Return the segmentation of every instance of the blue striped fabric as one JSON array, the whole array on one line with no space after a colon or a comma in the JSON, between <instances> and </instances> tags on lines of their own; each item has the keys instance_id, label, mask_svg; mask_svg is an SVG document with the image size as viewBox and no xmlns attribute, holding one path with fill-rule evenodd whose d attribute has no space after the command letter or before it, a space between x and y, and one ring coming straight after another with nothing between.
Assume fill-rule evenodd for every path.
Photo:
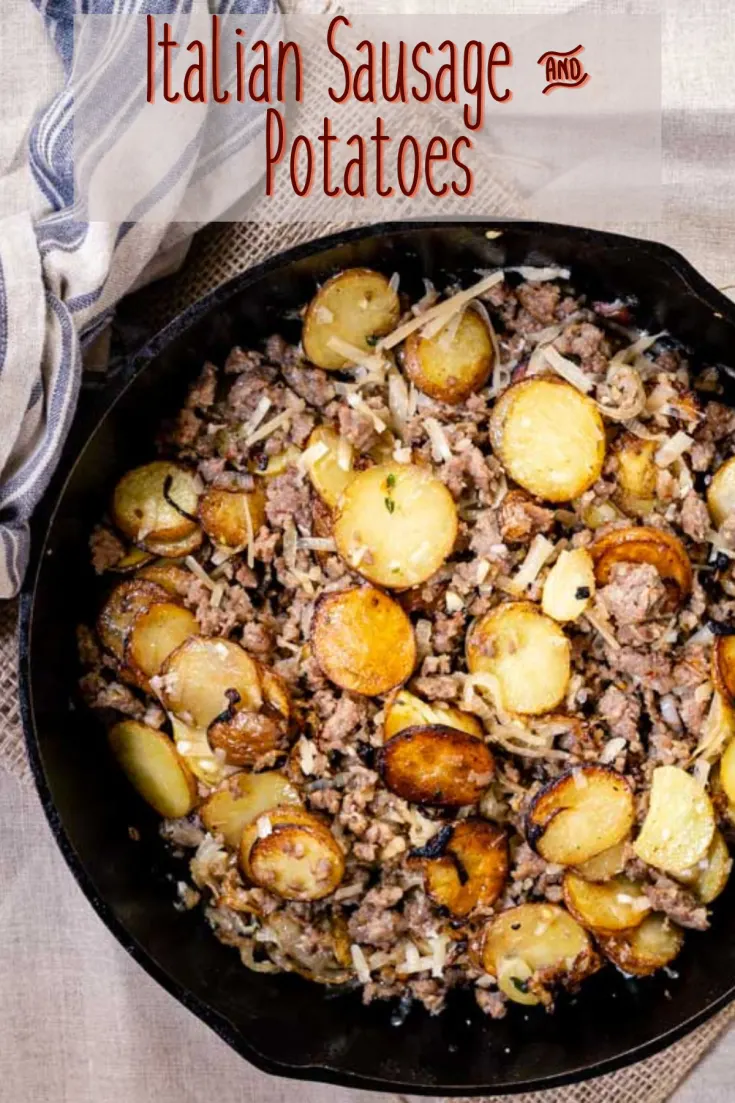
<instances>
[{"instance_id":1,"label":"blue striped fabric","mask_svg":"<svg viewBox=\"0 0 735 1103\"><path fill-rule=\"evenodd\" d=\"M134 285L139 287L161 247L170 245L169 226L144 220L165 196L180 189L185 202L189 189L206 187L209 177L227 170L227 163L262 141L262 111L253 104L248 115L241 112L217 118L217 126L208 126L206 116L192 112L192 135L164 178L136 193L127 218L114 224L89 221L86 187L75 194L74 158L84 163L84 181L93 181L103 157L125 136L145 101L145 73L132 97L126 45L136 21L131 16L170 15L177 33L207 37L210 14L249 16L248 31L273 43L278 37L281 19L272 0L27 0L36 6L62 63L66 79L53 100L38 116L28 136L27 157L37 195L36 209L25 218L0 219L0 598L12 597L20 588L29 557L29 519L51 477L73 418L81 380L83 348L103 328L116 303ZM86 15L107 15L100 69L74 74L74 18ZM100 92L115 78L115 67L126 67L126 95L118 98ZM74 114L84 110L95 123L74 143Z\"/></svg>"}]
</instances>

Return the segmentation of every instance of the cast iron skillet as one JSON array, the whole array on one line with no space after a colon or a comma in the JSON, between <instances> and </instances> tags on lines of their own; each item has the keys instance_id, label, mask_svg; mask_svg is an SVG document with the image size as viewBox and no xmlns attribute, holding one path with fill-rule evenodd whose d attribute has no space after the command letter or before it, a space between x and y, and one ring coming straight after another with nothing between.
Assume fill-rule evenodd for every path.
<instances>
[{"instance_id":1,"label":"cast iron skillet","mask_svg":"<svg viewBox=\"0 0 735 1103\"><path fill-rule=\"evenodd\" d=\"M188 383L206 358L221 363L232 344L250 345L274 331L290 332L282 314L309 299L319 281L338 269L361 264L401 274L401 287L420 295L424 274L443 287L448 272L472 283L475 268L525 264L570 266L575 287L596 297L633 293L641 300L640 322L653 330L665 328L692 347L704 361L722 364L726 387L731 388L728 367L735 368L735 308L674 252L662 245L547 223L391 223L342 233L292 250L238 277L186 311L135 358L125 379L80 412L59 469L34 526L35 561L22 598L21 659L22 705L28 749L46 815L69 866L93 906L124 947L158 981L251 1062L270 1073L364 1088L426 1094L488 1094L549 1088L612 1070L653 1053L701 1023L735 996L735 885L717 902L711 932L691 935L673 973L635 982L609 969L586 983L577 998L561 998L556 1015L519 1007L498 1023L483 1016L467 994L457 993L439 1018L414 1008L400 1026L392 1023L396 1008L382 1002L364 1009L356 993L335 994L293 976L256 975L243 970L236 953L216 942L198 911L180 914L172 906L178 869L158 840L156 819L138 799L110 760L100 726L76 701L75 624L93 617L101 596L89 564L87 538L118 475L151 456L154 430L162 417L177 410ZM131 841L130 825L140 829L141 841Z\"/></svg>"}]
</instances>

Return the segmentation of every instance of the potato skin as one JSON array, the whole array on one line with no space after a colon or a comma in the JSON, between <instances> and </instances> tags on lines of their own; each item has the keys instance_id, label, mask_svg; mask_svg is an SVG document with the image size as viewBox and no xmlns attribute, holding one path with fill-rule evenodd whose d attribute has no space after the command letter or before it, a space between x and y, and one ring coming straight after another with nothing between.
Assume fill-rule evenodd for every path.
<instances>
[{"instance_id":1,"label":"potato skin","mask_svg":"<svg viewBox=\"0 0 735 1103\"><path fill-rule=\"evenodd\" d=\"M331 681L345 689L366 696L377 696L387 692L405 681L412 673L416 660L416 646L412 625L402 608L393 599L374 587L364 587L324 594L316 602L311 627L311 645L317 662L324 673Z\"/></svg>"},{"instance_id":2,"label":"potato skin","mask_svg":"<svg viewBox=\"0 0 735 1103\"><path fill-rule=\"evenodd\" d=\"M493 755L485 743L470 734L442 725L427 725L405 729L386 742L378 752L377 767L387 788L408 801L453 807L476 803L491 782L495 767Z\"/></svg>"},{"instance_id":3,"label":"potato skin","mask_svg":"<svg viewBox=\"0 0 735 1103\"><path fill-rule=\"evenodd\" d=\"M118 763L137 792L158 814L166 818L177 818L187 815L197 802L197 787L193 776L179 755L172 741L163 733L136 720L125 720L117 723L110 730L108 739L111 750Z\"/></svg>"},{"instance_id":4,"label":"potato skin","mask_svg":"<svg viewBox=\"0 0 735 1103\"><path fill-rule=\"evenodd\" d=\"M718 528L735 508L735 457L731 457L722 464L714 474L707 491L707 504L714 526Z\"/></svg>"},{"instance_id":5,"label":"potato skin","mask_svg":"<svg viewBox=\"0 0 735 1103\"><path fill-rule=\"evenodd\" d=\"M618 563L645 563L655 566L671 594L673 602L682 603L691 592L693 580L692 566L683 544L676 536L661 529L645 526L633 526L614 530L594 541L589 547L595 568L595 576L598 585L605 585L610 579L613 566Z\"/></svg>"},{"instance_id":6,"label":"potato skin","mask_svg":"<svg viewBox=\"0 0 735 1103\"><path fill-rule=\"evenodd\" d=\"M524 379L511 385L496 402L490 419L490 440L493 448L511 477L527 492L551 502L563 502L579 496L599 478L604 463L606 442L603 422L595 404L569 384L553 376Z\"/></svg>"},{"instance_id":7,"label":"potato skin","mask_svg":"<svg viewBox=\"0 0 735 1103\"><path fill-rule=\"evenodd\" d=\"M226 490L213 488L206 491L199 500L199 517L202 527L207 535L215 544L229 548L243 547L247 544L249 532L246 511L250 514L253 535L257 535L265 520L265 495L262 486L258 485L252 492Z\"/></svg>"},{"instance_id":8,"label":"potato skin","mask_svg":"<svg viewBox=\"0 0 735 1103\"><path fill-rule=\"evenodd\" d=\"M244 829L240 846L240 864L246 876L253 882L286 899L295 900L318 900L334 891L343 877L345 865L342 850L326 824L320 817L294 805L286 807L280 806L266 813L271 832L263 837L259 831L259 818Z\"/></svg>"},{"instance_id":9,"label":"potato skin","mask_svg":"<svg viewBox=\"0 0 735 1103\"><path fill-rule=\"evenodd\" d=\"M435 903L446 908L457 918L465 918L476 909L492 905L502 892L508 873L509 858L507 838L504 830L485 820L470 818L460 822L455 826L442 856L435 858L418 860L424 872L426 892Z\"/></svg>"},{"instance_id":10,"label":"potato skin","mask_svg":"<svg viewBox=\"0 0 735 1103\"><path fill-rule=\"evenodd\" d=\"M234 766L251 767L266 753L287 749L288 741L285 726L273 716L247 710L238 710L233 716L215 720L208 728L208 739L213 748L224 752L226 764Z\"/></svg>"},{"instance_id":11,"label":"potato skin","mask_svg":"<svg viewBox=\"0 0 735 1103\"><path fill-rule=\"evenodd\" d=\"M116 527L130 539L145 546L146 542L177 541L189 536L196 527L196 520L191 519L197 508L198 492L194 476L184 468L168 461L155 461L128 471L118 482L112 495L111 512ZM170 503L174 500L183 512Z\"/></svg>"},{"instance_id":12,"label":"potato skin","mask_svg":"<svg viewBox=\"0 0 735 1103\"><path fill-rule=\"evenodd\" d=\"M684 939L683 931L660 913L653 913L645 918L641 924L631 930L609 934L597 934L597 940L604 955L626 974L637 976L649 976L675 959L682 947Z\"/></svg>"},{"instance_id":13,"label":"potato skin","mask_svg":"<svg viewBox=\"0 0 735 1103\"><path fill-rule=\"evenodd\" d=\"M154 603L169 602L169 594L164 588L153 582L135 578L120 583L111 591L98 617L97 624L97 632L102 643L119 661L124 661L125 646L131 629L138 615L148 610Z\"/></svg>"},{"instance_id":14,"label":"potato skin","mask_svg":"<svg viewBox=\"0 0 735 1103\"><path fill-rule=\"evenodd\" d=\"M382 274L366 268L351 268L338 273L321 286L307 308L303 323L302 342L307 358L314 364L326 370L341 370L348 362L343 355L331 348L329 341L332 336L338 337L366 353L372 352L372 338L383 336L396 327L400 314L398 294Z\"/></svg>"},{"instance_id":15,"label":"potato skin","mask_svg":"<svg viewBox=\"0 0 735 1103\"><path fill-rule=\"evenodd\" d=\"M494 356L492 341L484 320L473 310L465 310L450 344L446 340L446 327L428 339L415 330L404 343L404 365L406 373L417 388L434 399L453 405L459 404L484 386L492 372Z\"/></svg>"},{"instance_id":16,"label":"potato skin","mask_svg":"<svg viewBox=\"0 0 735 1103\"><path fill-rule=\"evenodd\" d=\"M610 848L627 836L633 824L635 814L632 790L628 780L610 767L601 765L576 766L546 784L532 798L526 815L525 828L527 841L545 860L562 865L578 865Z\"/></svg>"},{"instance_id":17,"label":"potato skin","mask_svg":"<svg viewBox=\"0 0 735 1103\"><path fill-rule=\"evenodd\" d=\"M652 508L656 495L657 469L654 458L659 442L641 439L633 434L625 434L616 447L618 495L622 508L627 512L642 516Z\"/></svg>"},{"instance_id":18,"label":"potato skin","mask_svg":"<svg viewBox=\"0 0 735 1103\"><path fill-rule=\"evenodd\" d=\"M714 641L712 653L712 677L716 688L722 695L726 703L731 704L735 703L735 636L717 636Z\"/></svg>"}]
</instances>

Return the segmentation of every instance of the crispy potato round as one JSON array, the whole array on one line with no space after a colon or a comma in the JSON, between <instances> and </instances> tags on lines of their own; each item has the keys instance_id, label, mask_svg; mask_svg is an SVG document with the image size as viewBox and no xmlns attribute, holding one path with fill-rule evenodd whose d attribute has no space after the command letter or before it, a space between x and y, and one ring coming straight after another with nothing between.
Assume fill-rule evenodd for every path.
<instances>
[{"instance_id":1,"label":"crispy potato round","mask_svg":"<svg viewBox=\"0 0 735 1103\"><path fill-rule=\"evenodd\" d=\"M200 630L197 620L193 613L179 605L171 602L158 602L139 614L133 623L125 645L124 654L126 664L145 689L148 685L148 679L158 673L167 657L188 638L199 634Z\"/></svg>"},{"instance_id":2,"label":"crispy potato round","mask_svg":"<svg viewBox=\"0 0 735 1103\"><path fill-rule=\"evenodd\" d=\"M674 535L657 528L645 526L633 526L614 530L594 541L588 548L594 562L597 585L605 585L610 579L613 566L618 563L647 563L655 567L675 601L682 602L691 592L693 577L691 562L681 541Z\"/></svg>"},{"instance_id":3,"label":"crispy potato round","mask_svg":"<svg viewBox=\"0 0 735 1103\"><path fill-rule=\"evenodd\" d=\"M722 464L715 473L707 490L707 503L714 526L718 528L735 509L735 457L731 457Z\"/></svg>"},{"instance_id":4,"label":"crispy potato round","mask_svg":"<svg viewBox=\"0 0 735 1103\"><path fill-rule=\"evenodd\" d=\"M265 495L262 485L258 484L252 492L209 489L203 494L199 502L199 518L205 533L215 544L228 548L240 548L247 544L249 535L248 514L254 536L266 521L265 506Z\"/></svg>"},{"instance_id":5,"label":"crispy potato round","mask_svg":"<svg viewBox=\"0 0 735 1103\"><path fill-rule=\"evenodd\" d=\"M125 574L135 571L140 575L138 568L142 567L153 559L153 554L142 549L134 546L129 549L115 564L108 569L114 573Z\"/></svg>"},{"instance_id":6,"label":"crispy potato round","mask_svg":"<svg viewBox=\"0 0 735 1103\"><path fill-rule=\"evenodd\" d=\"M199 494L198 482L193 474L179 465L166 461L155 461L126 473L118 482L113 493L111 512L114 523L128 538L138 543L149 539L153 542L182 540L198 527L195 519Z\"/></svg>"},{"instance_id":7,"label":"crispy potato round","mask_svg":"<svg viewBox=\"0 0 735 1103\"><path fill-rule=\"evenodd\" d=\"M588 934L580 924L560 906L547 903L525 903L502 912L487 927L483 942L482 965L487 973L497 978L505 994L515 1002L531 1004L542 1002L546 987L557 983L576 984L599 968L599 961Z\"/></svg>"},{"instance_id":8,"label":"crispy potato round","mask_svg":"<svg viewBox=\"0 0 735 1103\"><path fill-rule=\"evenodd\" d=\"M503 829L482 819L466 819L456 825L443 854L439 858L421 860L425 881L426 892L435 903L446 908L455 918L465 918L478 907L489 907L501 894L507 878L509 860L507 839Z\"/></svg>"},{"instance_id":9,"label":"crispy potato round","mask_svg":"<svg viewBox=\"0 0 735 1103\"><path fill-rule=\"evenodd\" d=\"M214 835L222 835L227 846L237 849L240 845L244 829L264 814L277 806L302 804L297 788L279 771L268 771L259 774L239 773L231 777L225 787L212 794L204 801L199 810L202 821L207 831Z\"/></svg>"},{"instance_id":10,"label":"crispy potato round","mask_svg":"<svg viewBox=\"0 0 735 1103\"><path fill-rule=\"evenodd\" d=\"M334 536L339 553L349 566L377 585L392 589L406 589L424 582L440 568L453 549L458 529L456 506L446 486L427 469L413 464L388 463L369 468L359 473L347 487L339 504L334 526Z\"/></svg>"},{"instance_id":11,"label":"crispy potato round","mask_svg":"<svg viewBox=\"0 0 735 1103\"><path fill-rule=\"evenodd\" d=\"M542 609L545 614L562 623L576 620L586 611L595 593L595 581L593 560L586 548L578 548L570 551L562 550L545 580L542 597Z\"/></svg>"},{"instance_id":12,"label":"crispy potato round","mask_svg":"<svg viewBox=\"0 0 735 1103\"><path fill-rule=\"evenodd\" d=\"M157 557L178 560L196 551L201 545L203 541L203 533L201 528L196 528L188 535L179 540L167 541L158 541L148 537L139 541L140 545Z\"/></svg>"},{"instance_id":13,"label":"crispy potato round","mask_svg":"<svg viewBox=\"0 0 735 1103\"><path fill-rule=\"evenodd\" d=\"M451 806L469 805L477 802L491 782L495 767L493 755L483 741L465 732L441 725L409 727L383 744L378 755L378 769L388 789L411 802Z\"/></svg>"},{"instance_id":14,"label":"crispy potato round","mask_svg":"<svg viewBox=\"0 0 735 1103\"><path fill-rule=\"evenodd\" d=\"M189 570L174 563L160 562L155 562L142 567L136 574L136 578L143 579L154 582L173 596L184 596L192 581L192 574Z\"/></svg>"},{"instance_id":15,"label":"crispy potato round","mask_svg":"<svg viewBox=\"0 0 735 1103\"><path fill-rule=\"evenodd\" d=\"M735 636L717 636L714 641L712 653L712 679L716 688L723 697L726 703L735 703Z\"/></svg>"},{"instance_id":16,"label":"crispy potato round","mask_svg":"<svg viewBox=\"0 0 735 1103\"><path fill-rule=\"evenodd\" d=\"M231 712L227 711L210 725L208 729L209 742L214 749L224 752L225 762L233 766L253 767L262 756L271 752L286 750L288 743L288 731L283 719L276 715L242 709Z\"/></svg>"},{"instance_id":17,"label":"crispy potato round","mask_svg":"<svg viewBox=\"0 0 735 1103\"><path fill-rule=\"evenodd\" d=\"M132 579L120 583L111 591L99 615L97 622L97 631L103 645L120 661L124 661L125 645L132 627L137 617L156 603L169 601L169 595L165 589L151 581Z\"/></svg>"},{"instance_id":18,"label":"crispy potato round","mask_svg":"<svg viewBox=\"0 0 735 1103\"><path fill-rule=\"evenodd\" d=\"M512 384L495 404L490 420L490 438L492 446L510 475L521 487L547 501L562 502L579 496L600 477L605 455L605 432L601 416L594 402L567 383L557 379L535 377Z\"/></svg>"},{"instance_id":19,"label":"crispy potato round","mask_svg":"<svg viewBox=\"0 0 735 1103\"><path fill-rule=\"evenodd\" d=\"M404 346L404 364L407 375L418 389L432 398L453 405L459 404L485 385L493 368L493 345L486 323L479 314L472 310L464 310L455 330L453 321L432 337L422 337L418 330L408 337Z\"/></svg>"},{"instance_id":20,"label":"crispy potato round","mask_svg":"<svg viewBox=\"0 0 735 1103\"><path fill-rule=\"evenodd\" d=\"M400 316L400 306L397 292L383 274L364 268L352 268L339 273L322 285L308 306L303 322L302 343L307 357L314 364L326 370L339 370L353 362L330 343L333 337L367 354L371 352L377 338L385 335L395 328Z\"/></svg>"},{"instance_id":21,"label":"crispy potato round","mask_svg":"<svg viewBox=\"0 0 735 1103\"><path fill-rule=\"evenodd\" d=\"M464 731L479 738L484 738L484 730L479 720L473 715L445 705L427 703L406 690L402 689L395 693L386 705L384 720L384 739L389 739L408 727L440 725Z\"/></svg>"},{"instance_id":22,"label":"crispy potato round","mask_svg":"<svg viewBox=\"0 0 735 1103\"><path fill-rule=\"evenodd\" d=\"M135 720L126 720L115 724L109 733L109 743L114 756L131 783L143 799L160 815L167 818L177 818L187 815L196 804L197 790L194 778L178 754L173 742L161 732Z\"/></svg>"},{"instance_id":23,"label":"crispy potato round","mask_svg":"<svg viewBox=\"0 0 735 1103\"><path fill-rule=\"evenodd\" d=\"M654 459L658 446L658 441L645 440L627 432L616 445L615 452L617 463L617 480L619 488L618 499L625 512L643 516L651 510L655 501L658 470Z\"/></svg>"},{"instance_id":24,"label":"crispy potato round","mask_svg":"<svg viewBox=\"0 0 735 1103\"><path fill-rule=\"evenodd\" d=\"M603 883L594 883L581 877L572 871L568 871L563 880L564 901L567 908L577 921L590 930L607 932L625 930L637 926L651 910L651 904L638 884L623 876L618 876Z\"/></svg>"},{"instance_id":25,"label":"crispy potato round","mask_svg":"<svg viewBox=\"0 0 735 1103\"><path fill-rule=\"evenodd\" d=\"M640 925L630 930L613 934L598 934L597 939L603 954L625 973L636 976L648 976L672 962L679 953L683 945L684 937L682 930L661 913L653 913L645 918Z\"/></svg>"},{"instance_id":26,"label":"crispy potato round","mask_svg":"<svg viewBox=\"0 0 735 1103\"><path fill-rule=\"evenodd\" d=\"M726 886L732 869L732 861L727 844L721 832L716 829L706 856L692 869L677 875L677 879L687 886L703 904L709 904L720 895Z\"/></svg>"},{"instance_id":27,"label":"crispy potato round","mask_svg":"<svg viewBox=\"0 0 735 1103\"><path fill-rule=\"evenodd\" d=\"M625 864L625 854L629 839L625 838L618 843L574 867L574 872L587 881L596 882L606 882L623 871Z\"/></svg>"},{"instance_id":28,"label":"crispy potato round","mask_svg":"<svg viewBox=\"0 0 735 1103\"><path fill-rule=\"evenodd\" d=\"M227 692L234 690L239 696L238 705L256 712L262 707L263 699L259 665L234 641L211 637L192 637L169 656L162 668L160 694L166 708L174 713L185 723L199 729L205 729L232 704Z\"/></svg>"},{"instance_id":29,"label":"crispy potato round","mask_svg":"<svg viewBox=\"0 0 735 1103\"><path fill-rule=\"evenodd\" d=\"M285 899L294 900L317 900L331 894L339 884L344 874L345 863L342 850L324 821L313 814L294 806L286 808L278 808L262 815L243 832L240 848L240 863L246 875L252 882Z\"/></svg>"},{"instance_id":30,"label":"crispy potato round","mask_svg":"<svg viewBox=\"0 0 735 1103\"><path fill-rule=\"evenodd\" d=\"M556 622L541 612L533 603L525 601L508 601L492 610L473 624L466 640L466 655L469 672L487 674L496 680L501 706L507 711L531 715L543 714L558 706L565 696L571 673L569 641Z\"/></svg>"},{"instance_id":31,"label":"crispy potato round","mask_svg":"<svg viewBox=\"0 0 735 1103\"><path fill-rule=\"evenodd\" d=\"M403 682L412 674L416 660L416 645L411 622L399 604L382 592L369 586L323 594L316 603L311 626L311 645L317 662L324 673L331 681L345 689L366 696L377 696L387 692Z\"/></svg>"},{"instance_id":32,"label":"crispy potato round","mask_svg":"<svg viewBox=\"0 0 735 1103\"><path fill-rule=\"evenodd\" d=\"M353 468L352 445L329 426L323 425L314 429L308 440L307 451L316 446L326 449L320 457L308 463L308 472L311 483L319 496L328 507L333 508L338 504L345 489L354 478L356 473Z\"/></svg>"},{"instance_id":33,"label":"crispy potato round","mask_svg":"<svg viewBox=\"0 0 735 1103\"><path fill-rule=\"evenodd\" d=\"M612 847L628 835L635 819L633 794L629 782L612 768L599 765L576 766L543 786L532 799L526 818L526 836L530 844L547 861L561 865L578 865Z\"/></svg>"},{"instance_id":34,"label":"crispy potato round","mask_svg":"<svg viewBox=\"0 0 735 1103\"><path fill-rule=\"evenodd\" d=\"M715 831L715 818L711 800L703 787L695 778L680 767L669 765L655 768L651 779L649 808L639 834L633 845L636 855L644 862L674 876L690 869L706 856Z\"/></svg>"}]
</instances>

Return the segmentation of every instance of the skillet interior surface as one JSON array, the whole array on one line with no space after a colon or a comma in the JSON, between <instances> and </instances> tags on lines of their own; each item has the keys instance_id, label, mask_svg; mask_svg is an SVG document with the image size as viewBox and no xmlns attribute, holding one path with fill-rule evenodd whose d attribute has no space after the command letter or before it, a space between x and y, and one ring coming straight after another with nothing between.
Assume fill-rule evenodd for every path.
<instances>
[{"instance_id":1,"label":"skillet interior surface","mask_svg":"<svg viewBox=\"0 0 735 1103\"><path fill-rule=\"evenodd\" d=\"M199 911L183 913L174 910L175 882L183 872L158 839L156 817L139 801L110 759L99 723L77 700L76 624L94 618L101 591L89 564L88 537L119 474L152 456L154 433L162 418L177 411L188 385L206 358L220 364L233 344L253 345L273 331L294 337L296 322L283 323L283 315L312 297L316 283L342 267L363 265L401 274L401 287L419 296L425 275L442 288L452 275L473 283L477 268L524 264L569 266L573 285L593 298L635 294L642 303L636 320L652 331L665 328L694 349L696 361L722 364L726 390L732 387L727 367L735 367L735 308L676 254L661 245L549 224L497 223L501 237L486 238L490 223L367 226L300 247L240 276L179 317L137 357L127 376L81 409L58 471L34 525L34 562L22 601L21 673L24 720L29 751L45 810L62 851L81 887L116 937L155 978L258 1067L281 1075L330 1081L354 1087L433 1094L487 1094L546 1088L607 1071L650 1054L701 1022L735 995L735 944L730 931L735 913L735 884L716 902L712 929L705 935L691 933L673 972L645 980L627 979L610 968L587 982L578 997L561 997L555 1015L517 1006L499 1023L484 1017L469 994L455 993L439 1018L414 1008L400 1027L391 1022L395 1007L381 1002L365 1009L356 993L333 993L293 976L252 974L210 933ZM131 841L129 826L140 830L140 842Z\"/></svg>"}]
</instances>

